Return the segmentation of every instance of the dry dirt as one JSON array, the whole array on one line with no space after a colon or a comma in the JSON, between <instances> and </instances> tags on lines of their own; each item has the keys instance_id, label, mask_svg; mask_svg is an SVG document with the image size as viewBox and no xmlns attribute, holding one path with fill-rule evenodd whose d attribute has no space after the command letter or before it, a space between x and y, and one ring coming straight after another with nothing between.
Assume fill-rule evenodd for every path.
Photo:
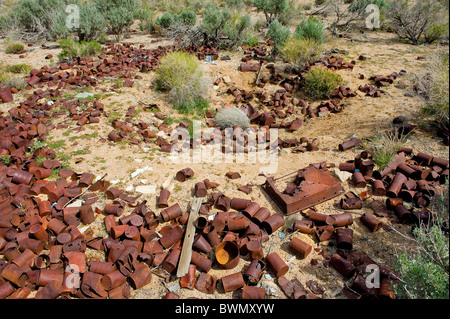
<instances>
[{"instance_id":1,"label":"dry dirt","mask_svg":"<svg viewBox=\"0 0 450 319\"><path fill-rule=\"evenodd\" d=\"M192 198L192 190L195 183L207 178L220 184L219 190L230 198L237 197L248 198L270 209L272 213L281 212L271 199L257 186L265 182L265 177L258 175L261 164L240 164L174 163L156 148L144 145L116 144L107 141L107 135L112 128L104 117L100 124L84 126L80 132L69 131L77 126L73 122L68 129L52 130L50 142L65 140L65 146L58 151L70 156L70 165L76 172L92 172L99 176L107 173L107 179L117 186L133 189L140 185L156 185L157 189L180 169L191 167L195 173L194 178L183 183L173 181L174 187L170 199L170 205L177 202L185 209ZM380 98L365 97L360 91L357 97L349 99L343 113L326 115L307 121L304 127L294 133L281 132L281 136L316 138L320 140L320 151L294 154L288 150L281 153L276 176L284 175L318 162L340 163L354 158L361 151L356 149L343 152L337 151L337 146L351 137L366 138L390 129L393 118L402 115L414 120L421 106L420 99L405 96L403 91L392 86L386 89L389 93ZM387 75L404 69L410 74L423 72L426 60L417 59L436 49L430 46L413 46L399 42L394 35L382 32L352 33L352 40L342 38L330 39L325 45L325 49L344 49L349 51L348 55L342 55L346 61L357 60L354 71L338 71L344 79L346 85L356 90L359 85L367 83L370 76L376 74ZM283 240L276 231L264 245L264 252L277 251L285 261L291 260L286 279L298 278L303 285L309 280L316 280L325 290L323 298L346 298L340 291L346 282L334 269L323 265L324 258L313 249L310 255L303 260L295 259L287 247L289 232ZM416 248L411 242L393 231L381 230L372 234L360 222L358 216L371 209L365 207L361 210L353 211L354 249L364 251L377 262L389 268L395 267L397 253ZM155 73L142 74L143 80L136 80L133 88L121 88L109 96L101 99L109 113L113 111L123 117L128 107L140 103L157 103L162 111L175 118L181 118L170 107L163 94L150 89ZM238 71L239 62L244 53L240 50L236 52L220 52L220 56L230 56L230 61L218 61L214 64L205 64L204 68L212 82L219 77L229 76L232 82L228 85L221 82L217 91L210 87L211 109L219 108L232 100L229 94L218 95L232 85L248 90L253 90L254 73L242 73ZM418 129L410 136L406 146L440 157L448 158L449 149L430 133ZM52 63L45 56L50 53L56 56L60 49L44 50L37 46L29 47L24 59L4 54L4 45L0 43L0 61L10 64L27 63L36 68ZM166 293L165 288L176 285L177 279L167 283L155 275L149 285L132 293L132 298L161 298ZM179 289L175 292L182 298L240 298L240 293L224 293L219 283L215 295L207 295L195 290ZM136 34L125 41L137 44L145 44L147 48L169 44L170 40L150 44L154 37ZM332 242L316 243L309 235L293 234L329 254L336 250ZM235 269L227 271L214 266L210 273L218 278L240 271L250 263L246 256ZM319 212L328 214L339 213L339 197L317 206ZM0 111L5 112L21 101L28 92L16 94L14 102L0 105ZM160 210L156 206L157 193L143 196L139 200L147 199L150 207L158 214ZM113 82L94 87L88 92L103 94L109 92ZM96 221L91 226L95 233L105 235L102 225L102 216L98 216ZM249 183L255 186L253 192L247 196L236 188ZM136 118L142 121L156 121L151 112L141 112ZM242 178L230 181L224 174L229 171L240 171ZM395 224L395 229L404 234L409 234L410 226ZM131 173L148 166L148 170L132 179ZM268 271L262 280L277 283ZM357 193L364 191L353 189L351 183L345 182L344 187ZM287 298L279 288L276 295L269 298ZM367 61L357 61L360 54L368 57ZM86 150L88 154L72 155L79 150ZM312 267L310 259L316 259L320 262ZM276 64L282 71L284 63L280 62ZM366 79L361 81L358 74L364 74ZM88 254L97 254L88 249Z\"/></svg>"}]
</instances>

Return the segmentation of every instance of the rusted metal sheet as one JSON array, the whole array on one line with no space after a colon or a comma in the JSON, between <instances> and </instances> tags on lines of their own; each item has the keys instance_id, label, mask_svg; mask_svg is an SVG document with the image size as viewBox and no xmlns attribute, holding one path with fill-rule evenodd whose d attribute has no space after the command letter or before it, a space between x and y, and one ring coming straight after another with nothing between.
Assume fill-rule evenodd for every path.
<instances>
[{"instance_id":1,"label":"rusted metal sheet","mask_svg":"<svg viewBox=\"0 0 450 319\"><path fill-rule=\"evenodd\" d=\"M270 176L262 187L268 194L279 206L285 214L290 215L299 211L304 210L340 195L345 192L345 191L340 182L335 178L326 170L318 169L313 166L310 166L306 168L277 179L271 178ZM276 188L276 181L293 175L296 174L296 188L292 196L283 193Z\"/></svg>"}]
</instances>

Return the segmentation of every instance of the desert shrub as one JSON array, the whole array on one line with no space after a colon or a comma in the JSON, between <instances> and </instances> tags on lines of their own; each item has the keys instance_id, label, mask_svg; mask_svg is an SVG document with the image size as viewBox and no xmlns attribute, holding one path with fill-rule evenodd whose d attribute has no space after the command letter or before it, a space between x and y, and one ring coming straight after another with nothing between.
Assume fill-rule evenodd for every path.
<instances>
[{"instance_id":1,"label":"desert shrub","mask_svg":"<svg viewBox=\"0 0 450 319\"><path fill-rule=\"evenodd\" d=\"M194 11L188 10L184 10L186 11L182 11L179 15L178 14L175 20L179 22L180 23L187 25L191 25L192 26L196 24L197 18L196 14Z\"/></svg>"},{"instance_id":2,"label":"desert shrub","mask_svg":"<svg viewBox=\"0 0 450 319\"><path fill-rule=\"evenodd\" d=\"M352 0L354 1L350 1L350 6L349 4L348 10L352 12L361 11L365 10L368 5L372 4L377 5L381 12L382 11L387 10L390 6L388 1L386 0Z\"/></svg>"},{"instance_id":3,"label":"desert shrub","mask_svg":"<svg viewBox=\"0 0 450 319\"><path fill-rule=\"evenodd\" d=\"M388 11L388 17L390 18L393 29L398 36L403 39L407 39L414 45L420 44L422 39L429 31L434 22L438 21L439 14L443 9L442 5L437 0L431 0L417 1L412 6L408 0L403 0L399 1L391 1L390 8Z\"/></svg>"},{"instance_id":4,"label":"desert shrub","mask_svg":"<svg viewBox=\"0 0 450 319\"><path fill-rule=\"evenodd\" d=\"M302 70L307 63L320 57L322 50L322 45L314 40L310 39L299 39L292 36L285 44L282 49L281 52L283 56L289 63L298 65Z\"/></svg>"},{"instance_id":5,"label":"desert shrub","mask_svg":"<svg viewBox=\"0 0 450 319\"><path fill-rule=\"evenodd\" d=\"M342 77L338 74L325 68L321 67L312 67L304 77L304 90L307 95L313 99L320 99L329 97L333 90L338 86L342 84Z\"/></svg>"},{"instance_id":6,"label":"desert shrub","mask_svg":"<svg viewBox=\"0 0 450 319\"><path fill-rule=\"evenodd\" d=\"M298 24L294 33L294 37L298 39L311 39L319 43L322 43L324 39L324 26L319 20L312 18L304 19Z\"/></svg>"},{"instance_id":7,"label":"desert shrub","mask_svg":"<svg viewBox=\"0 0 450 319\"><path fill-rule=\"evenodd\" d=\"M205 33L208 38L208 42L218 43L219 37L226 35L229 27L229 24L233 16L231 12L228 8L219 9L216 5L210 5L205 8L203 14L203 18L202 22L200 26L200 30Z\"/></svg>"},{"instance_id":8,"label":"desert shrub","mask_svg":"<svg viewBox=\"0 0 450 319\"><path fill-rule=\"evenodd\" d=\"M449 56L448 51L432 54L429 57L430 63L428 67L428 74L429 82L425 86L426 90L424 98L425 98L425 108L424 110L426 114L431 115L443 121L448 123L449 119L449 92L448 88L450 84L449 81Z\"/></svg>"},{"instance_id":9,"label":"desert shrub","mask_svg":"<svg viewBox=\"0 0 450 319\"><path fill-rule=\"evenodd\" d=\"M179 25L194 26L196 23L197 18L195 12L194 12L190 10L185 10L187 11L183 11L179 14L172 14L168 12L164 12L162 16L157 18L156 20L156 24L157 24L162 28L168 29L168 28L172 27L176 27Z\"/></svg>"},{"instance_id":10,"label":"desert shrub","mask_svg":"<svg viewBox=\"0 0 450 319\"><path fill-rule=\"evenodd\" d=\"M214 120L217 127L218 125L221 129L232 128L235 126L239 126L244 130L250 127L250 120L246 114L241 110L235 107L229 108L223 108L216 114Z\"/></svg>"},{"instance_id":11,"label":"desert shrub","mask_svg":"<svg viewBox=\"0 0 450 319\"><path fill-rule=\"evenodd\" d=\"M400 254L397 261L396 270L400 277L397 285L394 286L394 290L397 296L401 298L422 299L449 299L449 239L443 231L444 227L444 222L448 224L449 198L448 179L441 194L433 203L432 210L435 215L430 224L421 224L413 230L414 240L417 244L418 248L418 252L410 255L406 253Z\"/></svg>"},{"instance_id":12,"label":"desert shrub","mask_svg":"<svg viewBox=\"0 0 450 319\"><path fill-rule=\"evenodd\" d=\"M268 35L270 39L274 41L274 47L273 51L275 54L279 52L285 43L289 38L290 36L290 32L289 28L285 27L282 26L281 23L276 20L274 20L269 26Z\"/></svg>"},{"instance_id":13,"label":"desert shrub","mask_svg":"<svg viewBox=\"0 0 450 319\"><path fill-rule=\"evenodd\" d=\"M144 31L148 33L152 33L155 32L154 17L154 16L153 12L147 9L142 9L139 13L137 18L141 21L139 27L141 31Z\"/></svg>"},{"instance_id":14,"label":"desert shrub","mask_svg":"<svg viewBox=\"0 0 450 319\"><path fill-rule=\"evenodd\" d=\"M138 11L138 2L134 0L94 0L94 3L99 12L100 12L106 21L108 30L115 36L117 42L119 42L122 36L131 25L134 21L134 17Z\"/></svg>"},{"instance_id":15,"label":"desert shrub","mask_svg":"<svg viewBox=\"0 0 450 319\"><path fill-rule=\"evenodd\" d=\"M170 52L161 59L157 71L157 78L158 86L163 89L168 90L168 94L169 98L174 105L176 109L183 110L183 113L187 113L197 107L206 96L208 90L207 85L208 82L203 73L201 65L195 56L184 52Z\"/></svg>"},{"instance_id":16,"label":"desert shrub","mask_svg":"<svg viewBox=\"0 0 450 319\"><path fill-rule=\"evenodd\" d=\"M57 56L62 60L71 60L76 57L87 57L97 55L102 53L101 44L95 40L78 42L73 40L73 37L69 37L66 39L62 39L58 41L58 42L62 49L61 53Z\"/></svg>"},{"instance_id":17,"label":"desert shrub","mask_svg":"<svg viewBox=\"0 0 450 319\"><path fill-rule=\"evenodd\" d=\"M26 82L23 76L11 71L16 71L21 68L10 68L13 66L8 65L0 64L0 84L1 86L5 86L9 88L13 88L21 89L25 87L26 86Z\"/></svg>"},{"instance_id":18,"label":"desert shrub","mask_svg":"<svg viewBox=\"0 0 450 319\"><path fill-rule=\"evenodd\" d=\"M271 24L274 20L279 20L280 15L281 15L289 10L289 5L288 0L253 0L253 4L256 8L258 12L263 12L265 16L267 24Z\"/></svg>"},{"instance_id":19,"label":"desert shrub","mask_svg":"<svg viewBox=\"0 0 450 319\"><path fill-rule=\"evenodd\" d=\"M202 98L199 98L195 99L191 102L187 102L176 104L175 103L174 107L179 113L184 114L193 114L195 113L201 116L205 115L207 110L209 107L209 101L206 99Z\"/></svg>"},{"instance_id":20,"label":"desert shrub","mask_svg":"<svg viewBox=\"0 0 450 319\"><path fill-rule=\"evenodd\" d=\"M59 17L66 15L65 11L65 7L69 4L69 0L21 0L12 8L13 14L18 21L18 22L23 29L28 32L41 32L46 33L51 32L54 25L58 20Z\"/></svg>"},{"instance_id":21,"label":"desert shrub","mask_svg":"<svg viewBox=\"0 0 450 319\"><path fill-rule=\"evenodd\" d=\"M17 74L25 73L29 73L30 72L32 68L30 65L26 64L17 64L13 65L7 65L6 67L6 71L9 72Z\"/></svg>"},{"instance_id":22,"label":"desert shrub","mask_svg":"<svg viewBox=\"0 0 450 319\"><path fill-rule=\"evenodd\" d=\"M84 3L80 5L80 23L79 28L74 30L77 34L80 41L85 41L98 40L101 34L106 30L107 24L105 17L101 13L95 5L88 3L84 4Z\"/></svg>"},{"instance_id":23,"label":"desert shrub","mask_svg":"<svg viewBox=\"0 0 450 319\"><path fill-rule=\"evenodd\" d=\"M380 170L384 169L387 165L394 157L398 150L406 141L406 137L403 135L400 136L394 131L384 132L368 141L363 142L362 147L369 152L374 162Z\"/></svg>"},{"instance_id":24,"label":"desert shrub","mask_svg":"<svg viewBox=\"0 0 450 319\"><path fill-rule=\"evenodd\" d=\"M157 18L156 20L156 24L163 28L169 28L174 22L174 17L171 13L167 12L164 12L162 16Z\"/></svg>"},{"instance_id":25,"label":"desert shrub","mask_svg":"<svg viewBox=\"0 0 450 319\"><path fill-rule=\"evenodd\" d=\"M23 50L24 50L24 45L21 43L11 43L6 46L5 51L6 54L15 54Z\"/></svg>"}]
</instances>

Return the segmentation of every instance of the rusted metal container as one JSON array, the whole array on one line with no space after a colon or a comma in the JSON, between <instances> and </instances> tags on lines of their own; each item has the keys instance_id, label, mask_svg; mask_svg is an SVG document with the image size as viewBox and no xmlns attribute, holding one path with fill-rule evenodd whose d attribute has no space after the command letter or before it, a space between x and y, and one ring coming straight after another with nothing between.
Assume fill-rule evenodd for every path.
<instances>
[{"instance_id":1,"label":"rusted metal container","mask_svg":"<svg viewBox=\"0 0 450 319\"><path fill-rule=\"evenodd\" d=\"M170 191L166 189L162 189L164 190L161 190L160 195L158 201L158 208L167 208L168 206L168 200L170 196Z\"/></svg>"},{"instance_id":2,"label":"rusted metal container","mask_svg":"<svg viewBox=\"0 0 450 319\"><path fill-rule=\"evenodd\" d=\"M163 247L167 249L168 248L169 248L176 243L181 240L183 235L184 231L181 227L177 226L175 226L162 237L160 238L160 242Z\"/></svg>"},{"instance_id":3,"label":"rusted metal container","mask_svg":"<svg viewBox=\"0 0 450 319\"><path fill-rule=\"evenodd\" d=\"M253 216L252 221L253 221L258 225L261 227L262 223L270 217L270 212L267 208L263 207L261 207Z\"/></svg>"},{"instance_id":4,"label":"rusted metal container","mask_svg":"<svg viewBox=\"0 0 450 319\"><path fill-rule=\"evenodd\" d=\"M175 204L162 211L161 212L161 216L164 222L171 221L169 220L175 219L181 216L182 216L183 213L181 208L178 203L176 204Z\"/></svg>"},{"instance_id":5,"label":"rusted metal container","mask_svg":"<svg viewBox=\"0 0 450 319\"><path fill-rule=\"evenodd\" d=\"M176 268L181 252L181 250L179 249L172 249L172 250L167 256L162 264L162 268L166 270L168 273L172 273Z\"/></svg>"},{"instance_id":6,"label":"rusted metal container","mask_svg":"<svg viewBox=\"0 0 450 319\"><path fill-rule=\"evenodd\" d=\"M251 259L251 260L258 259L263 259L264 257L264 255L261 243L257 240L251 240L247 243L246 244L246 248Z\"/></svg>"},{"instance_id":7,"label":"rusted metal container","mask_svg":"<svg viewBox=\"0 0 450 319\"><path fill-rule=\"evenodd\" d=\"M331 215L331 216L333 219L333 226L336 227L341 227L348 226L353 224L353 220L352 213L348 212L343 212L345 213L335 215Z\"/></svg>"},{"instance_id":8,"label":"rusted metal container","mask_svg":"<svg viewBox=\"0 0 450 319\"><path fill-rule=\"evenodd\" d=\"M194 248L197 249L202 252L208 254L210 251L211 253L212 248L208 241L200 234L197 234L194 240L193 245Z\"/></svg>"},{"instance_id":9,"label":"rusted metal container","mask_svg":"<svg viewBox=\"0 0 450 319\"><path fill-rule=\"evenodd\" d=\"M29 282L29 279L27 275L24 271L24 270L19 267L16 264L12 263L8 263L5 268L3 268L1 275L4 279L12 283L18 287L22 287L26 286Z\"/></svg>"},{"instance_id":10,"label":"rusted metal container","mask_svg":"<svg viewBox=\"0 0 450 319\"><path fill-rule=\"evenodd\" d=\"M373 232L374 232L378 231L381 227L382 226L382 222L377 219L373 214L367 212L362 215L360 219L363 224L367 227Z\"/></svg>"},{"instance_id":11,"label":"rusted metal container","mask_svg":"<svg viewBox=\"0 0 450 319\"><path fill-rule=\"evenodd\" d=\"M242 295L242 299L246 299L244 300L251 299L257 299L255 300L261 299L265 299L265 295L266 293L265 288L256 287L252 286L244 286L243 288Z\"/></svg>"},{"instance_id":12,"label":"rusted metal container","mask_svg":"<svg viewBox=\"0 0 450 319\"><path fill-rule=\"evenodd\" d=\"M399 218L401 224L412 224L415 222L415 218L413 214L403 205L398 205L394 207L394 211L395 215Z\"/></svg>"},{"instance_id":13,"label":"rusted metal container","mask_svg":"<svg viewBox=\"0 0 450 319\"><path fill-rule=\"evenodd\" d=\"M361 172L357 171L358 172L354 172L352 176L352 181L355 187L358 188L362 188L366 187L367 182L366 181L366 180Z\"/></svg>"},{"instance_id":14,"label":"rusted metal container","mask_svg":"<svg viewBox=\"0 0 450 319\"><path fill-rule=\"evenodd\" d=\"M234 232L238 232L244 230L248 227L248 223L246 219L242 218L234 217L236 218L228 219L227 222L228 230Z\"/></svg>"},{"instance_id":15,"label":"rusted metal container","mask_svg":"<svg viewBox=\"0 0 450 319\"><path fill-rule=\"evenodd\" d=\"M192 264L196 265L199 270L204 272L207 273L211 269L212 265L212 261L205 257L199 253L195 251L192 251L191 262Z\"/></svg>"},{"instance_id":16,"label":"rusted metal container","mask_svg":"<svg viewBox=\"0 0 450 319\"><path fill-rule=\"evenodd\" d=\"M315 223L320 224L333 225L335 221L333 217L329 215L318 213L314 211L311 210L308 214L309 218Z\"/></svg>"},{"instance_id":17,"label":"rusted metal container","mask_svg":"<svg viewBox=\"0 0 450 319\"><path fill-rule=\"evenodd\" d=\"M336 229L336 237L337 247L338 249L342 249L351 250L353 247L353 230L348 228L340 228Z\"/></svg>"},{"instance_id":18,"label":"rusted metal container","mask_svg":"<svg viewBox=\"0 0 450 319\"><path fill-rule=\"evenodd\" d=\"M331 239L334 233L334 227L331 225L327 225L325 226L320 226L316 228L315 232L317 237L320 242L326 241Z\"/></svg>"},{"instance_id":19,"label":"rusted metal container","mask_svg":"<svg viewBox=\"0 0 450 319\"><path fill-rule=\"evenodd\" d=\"M292 238L289 244L290 249L301 259L303 259L307 257L308 256L312 249L311 245L308 244L296 237L292 237Z\"/></svg>"},{"instance_id":20,"label":"rusted metal container","mask_svg":"<svg viewBox=\"0 0 450 319\"><path fill-rule=\"evenodd\" d=\"M297 220L293 226L293 230L295 231L296 230L302 233L307 234L312 234L314 230L314 224L312 221L306 220Z\"/></svg>"},{"instance_id":21,"label":"rusted metal container","mask_svg":"<svg viewBox=\"0 0 450 319\"><path fill-rule=\"evenodd\" d=\"M128 299L131 297L131 293L130 286L126 284L123 284L123 285L109 291L108 292L108 298L111 299Z\"/></svg>"},{"instance_id":22,"label":"rusted metal container","mask_svg":"<svg viewBox=\"0 0 450 319\"><path fill-rule=\"evenodd\" d=\"M361 209L362 207L362 200L359 198L342 198L340 202L340 207L345 210L350 210Z\"/></svg>"},{"instance_id":23,"label":"rusted metal container","mask_svg":"<svg viewBox=\"0 0 450 319\"><path fill-rule=\"evenodd\" d=\"M358 146L361 142L362 141L356 138L351 138L351 139L343 143L338 146L340 151L345 151L357 146Z\"/></svg>"},{"instance_id":24,"label":"rusted metal container","mask_svg":"<svg viewBox=\"0 0 450 319\"><path fill-rule=\"evenodd\" d=\"M312 207L325 201L340 195L345 191L340 182L327 171L319 169L313 166L309 166L309 167L276 179L271 177L267 178L266 182L262 187L268 194L280 207L285 214L289 215L308 208ZM313 185L313 192L311 189L312 186L307 186L298 188L298 193L294 196L288 195L277 189L276 182L279 180L288 178L294 174L298 176L301 175L303 179L308 181L308 185Z\"/></svg>"},{"instance_id":25,"label":"rusted metal container","mask_svg":"<svg viewBox=\"0 0 450 319\"><path fill-rule=\"evenodd\" d=\"M387 196L391 198L395 198L399 196L398 195L403 186L407 181L407 177L403 174L401 173L397 173L394 178L390 186L387 190L386 195Z\"/></svg>"},{"instance_id":26,"label":"rusted metal container","mask_svg":"<svg viewBox=\"0 0 450 319\"><path fill-rule=\"evenodd\" d=\"M51 282L45 286L40 288L36 294L34 299L56 299L63 291L63 287L61 283L59 282L54 281L52 282Z\"/></svg>"},{"instance_id":27,"label":"rusted metal container","mask_svg":"<svg viewBox=\"0 0 450 319\"><path fill-rule=\"evenodd\" d=\"M260 209L260 205L259 204L255 202L251 202L243 211L242 213L248 218L252 218L258 211Z\"/></svg>"},{"instance_id":28,"label":"rusted metal container","mask_svg":"<svg viewBox=\"0 0 450 319\"><path fill-rule=\"evenodd\" d=\"M144 263L140 263L135 270L129 277L129 282L133 289L139 289L151 283L152 279L152 273L150 268ZM195 276L194 279L195 281Z\"/></svg>"},{"instance_id":29,"label":"rusted metal container","mask_svg":"<svg viewBox=\"0 0 450 319\"><path fill-rule=\"evenodd\" d=\"M356 268L348 261L339 255L335 254L331 257L330 261L330 265L338 272L343 276L348 279L352 277L356 272Z\"/></svg>"},{"instance_id":30,"label":"rusted metal container","mask_svg":"<svg viewBox=\"0 0 450 319\"><path fill-rule=\"evenodd\" d=\"M119 270L116 270L112 272L107 274L102 277L101 282L105 290L111 290L120 286L126 283L127 279L127 277L122 274Z\"/></svg>"},{"instance_id":31,"label":"rusted metal container","mask_svg":"<svg viewBox=\"0 0 450 319\"><path fill-rule=\"evenodd\" d=\"M239 289L243 287L245 284L243 276L241 272L237 272L239 273L232 274L221 278L222 283L225 293L234 291Z\"/></svg>"},{"instance_id":32,"label":"rusted metal container","mask_svg":"<svg viewBox=\"0 0 450 319\"><path fill-rule=\"evenodd\" d=\"M215 292L216 288L217 279L214 277L208 274L202 272L198 277L197 281L195 285L195 288L200 291L207 294L212 294Z\"/></svg>"},{"instance_id":33,"label":"rusted metal container","mask_svg":"<svg viewBox=\"0 0 450 319\"><path fill-rule=\"evenodd\" d=\"M207 189L204 183L203 182L199 182L195 184L195 193L196 197L201 198L206 197L207 195Z\"/></svg>"},{"instance_id":34,"label":"rusted metal container","mask_svg":"<svg viewBox=\"0 0 450 319\"><path fill-rule=\"evenodd\" d=\"M278 277L285 275L288 271L289 270L289 266L284 262L276 252L273 252L267 256L266 259L267 264L274 274Z\"/></svg>"},{"instance_id":35,"label":"rusted metal container","mask_svg":"<svg viewBox=\"0 0 450 319\"><path fill-rule=\"evenodd\" d=\"M192 264L190 264L188 270L188 271L185 275L180 278L180 287L183 288L194 289L196 276L195 277L196 270L196 266Z\"/></svg>"},{"instance_id":36,"label":"rusted metal container","mask_svg":"<svg viewBox=\"0 0 450 319\"><path fill-rule=\"evenodd\" d=\"M232 241L224 241L216 247L215 256L216 260L221 268L228 269L233 269L238 265L239 261L240 254L238 245Z\"/></svg>"},{"instance_id":37,"label":"rusted metal container","mask_svg":"<svg viewBox=\"0 0 450 319\"><path fill-rule=\"evenodd\" d=\"M230 207L235 210L240 211L245 210L252 202L249 200L241 198L233 198L230 203Z\"/></svg>"},{"instance_id":38,"label":"rusted metal container","mask_svg":"<svg viewBox=\"0 0 450 319\"><path fill-rule=\"evenodd\" d=\"M372 181L372 191L373 195L378 196L385 196L386 194L386 189L383 182L381 180L377 180L375 179L373 180Z\"/></svg>"},{"instance_id":39,"label":"rusted metal container","mask_svg":"<svg viewBox=\"0 0 450 319\"><path fill-rule=\"evenodd\" d=\"M273 214L268 218L261 224L262 228L270 235L277 230L282 227L285 223L284 216L281 214Z\"/></svg>"},{"instance_id":40,"label":"rusted metal container","mask_svg":"<svg viewBox=\"0 0 450 319\"><path fill-rule=\"evenodd\" d=\"M211 246L211 247L215 248L216 247L221 243L220 238L216 230L215 231L215 226L211 225L209 225L203 229L203 233L205 234L206 238Z\"/></svg>"},{"instance_id":41,"label":"rusted metal container","mask_svg":"<svg viewBox=\"0 0 450 319\"><path fill-rule=\"evenodd\" d=\"M261 275L264 270L266 266L266 265L264 261L260 259L254 259L247 268L243 274L246 281L252 284L256 284L259 282Z\"/></svg>"},{"instance_id":42,"label":"rusted metal container","mask_svg":"<svg viewBox=\"0 0 450 319\"><path fill-rule=\"evenodd\" d=\"M197 231L197 232L201 232L204 228L208 226L209 222L208 221L205 217L201 216L195 220L194 225Z\"/></svg>"},{"instance_id":43,"label":"rusted metal container","mask_svg":"<svg viewBox=\"0 0 450 319\"><path fill-rule=\"evenodd\" d=\"M186 168L176 173L176 179L181 182L183 182L190 178L194 175L194 171L192 169L188 168Z\"/></svg>"}]
</instances>

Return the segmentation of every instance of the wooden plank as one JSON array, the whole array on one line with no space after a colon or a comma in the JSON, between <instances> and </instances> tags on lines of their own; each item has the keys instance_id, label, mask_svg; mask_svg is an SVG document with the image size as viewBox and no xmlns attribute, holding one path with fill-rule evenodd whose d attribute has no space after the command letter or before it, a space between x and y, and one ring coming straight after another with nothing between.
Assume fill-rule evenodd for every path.
<instances>
[{"instance_id":1,"label":"wooden plank","mask_svg":"<svg viewBox=\"0 0 450 319\"><path fill-rule=\"evenodd\" d=\"M192 247L194 239L195 233L195 227L194 223L198 217L198 215L203 199L201 198L195 198L191 204L190 214L188 220L187 227L184 239L181 253L177 271L177 277L181 277L188 273L190 263L192 254Z\"/></svg>"},{"instance_id":2,"label":"wooden plank","mask_svg":"<svg viewBox=\"0 0 450 319\"><path fill-rule=\"evenodd\" d=\"M255 85L258 85L259 83L261 73L264 66L264 64L261 60L260 64L259 73L258 71L257 77L255 83Z\"/></svg>"}]
</instances>

